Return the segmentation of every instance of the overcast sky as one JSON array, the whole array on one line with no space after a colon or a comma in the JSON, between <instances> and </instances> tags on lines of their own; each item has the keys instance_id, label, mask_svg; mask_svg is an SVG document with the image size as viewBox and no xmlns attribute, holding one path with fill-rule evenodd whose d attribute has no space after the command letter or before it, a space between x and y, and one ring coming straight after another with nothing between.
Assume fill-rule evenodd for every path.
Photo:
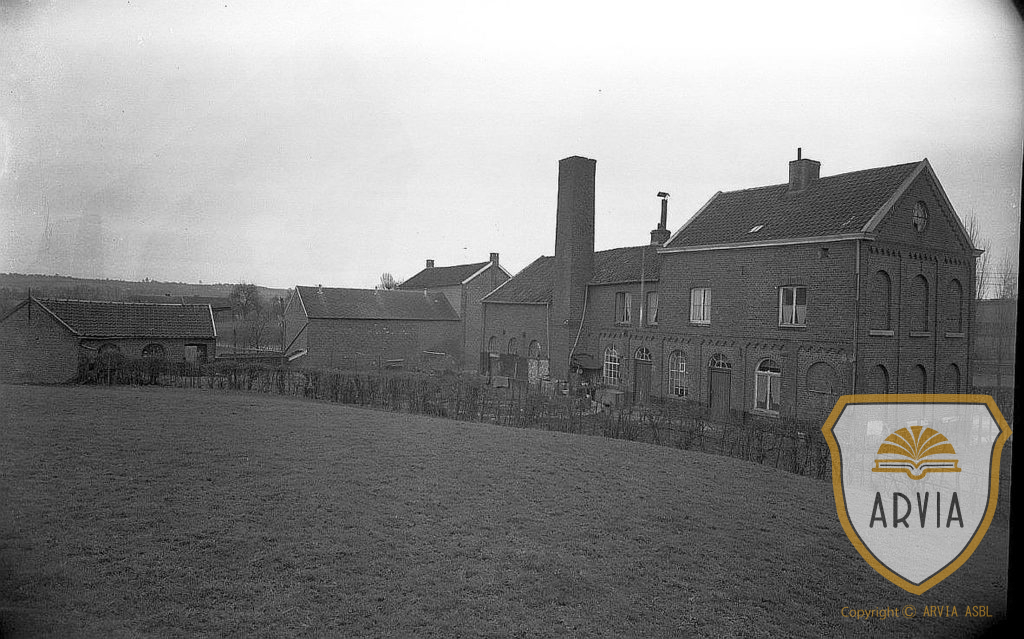
<instances>
[{"instance_id":1,"label":"overcast sky","mask_svg":"<svg viewBox=\"0 0 1024 639\"><path fill-rule=\"evenodd\" d=\"M669 227L677 229L715 192L785 182L798 145L826 175L929 158L958 214L982 218L995 258L1017 257L1020 226L1024 28L1011 3L982 0L819 2L531 2L117 2L0 0L0 271L200 282L250 281L266 285L373 286L383 270L407 279L430 257L439 265L484 261L494 251L512 273L553 250L557 161L573 154L597 159L597 249L646 243L659 215L658 190L671 192Z\"/></svg>"}]
</instances>

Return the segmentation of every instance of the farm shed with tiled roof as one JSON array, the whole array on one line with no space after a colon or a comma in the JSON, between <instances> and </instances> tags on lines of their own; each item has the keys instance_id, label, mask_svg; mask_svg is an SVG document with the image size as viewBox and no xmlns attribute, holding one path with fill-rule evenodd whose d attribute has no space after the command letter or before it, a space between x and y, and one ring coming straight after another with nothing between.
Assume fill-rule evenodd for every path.
<instances>
[{"instance_id":1,"label":"farm shed with tiled roof","mask_svg":"<svg viewBox=\"0 0 1024 639\"><path fill-rule=\"evenodd\" d=\"M363 369L387 365L409 368L451 368L460 357L461 319L443 294L420 291L340 288L317 286L296 286L285 308L284 317L284 342L286 359L293 365L312 368Z\"/></svg>"},{"instance_id":2,"label":"farm shed with tiled roof","mask_svg":"<svg viewBox=\"0 0 1024 639\"><path fill-rule=\"evenodd\" d=\"M166 304L30 298L14 308L0 322L0 379L16 382L55 383L69 381L77 375L81 361L87 366L103 353L129 358L152 357L172 361L202 361L215 356L216 332L211 307L207 304Z\"/></svg>"}]
</instances>

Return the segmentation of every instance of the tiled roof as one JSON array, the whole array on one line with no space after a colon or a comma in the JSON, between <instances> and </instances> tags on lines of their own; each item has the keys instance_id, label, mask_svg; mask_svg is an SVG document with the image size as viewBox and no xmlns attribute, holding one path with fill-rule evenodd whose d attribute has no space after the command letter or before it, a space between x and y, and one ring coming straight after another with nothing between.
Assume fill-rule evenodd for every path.
<instances>
[{"instance_id":1,"label":"tiled roof","mask_svg":"<svg viewBox=\"0 0 1024 639\"><path fill-rule=\"evenodd\" d=\"M499 287L484 297L482 301L489 302L521 303L525 304L551 302L556 273L555 264L555 258L551 256L541 256Z\"/></svg>"},{"instance_id":2,"label":"tiled roof","mask_svg":"<svg viewBox=\"0 0 1024 639\"><path fill-rule=\"evenodd\" d=\"M594 257L594 271L591 284L608 284L640 281L642 268L644 281L657 281L659 276L658 246L650 245L644 246L619 248L595 252ZM555 257L542 256L529 265L511 279L483 299L486 302L515 303L544 303L552 300L556 271Z\"/></svg>"},{"instance_id":3,"label":"tiled roof","mask_svg":"<svg viewBox=\"0 0 1024 639\"><path fill-rule=\"evenodd\" d=\"M210 306L195 304L161 304L97 301L44 299L36 301L67 325L73 331L82 337L111 338L137 337L142 338L188 338L213 339L216 335Z\"/></svg>"},{"instance_id":4,"label":"tiled roof","mask_svg":"<svg viewBox=\"0 0 1024 639\"><path fill-rule=\"evenodd\" d=\"M228 297L206 296L170 295L135 295L130 297L130 301L135 302L165 304L171 303L192 304L209 304L215 312L220 309L231 309L231 302Z\"/></svg>"},{"instance_id":5,"label":"tiled roof","mask_svg":"<svg viewBox=\"0 0 1024 639\"><path fill-rule=\"evenodd\" d=\"M605 284L625 282L639 282L641 278L640 274L642 268L644 281L657 281L659 277L659 265L657 253L658 246L649 244L642 246L619 248L596 252L594 259L594 272L591 284Z\"/></svg>"},{"instance_id":6,"label":"tiled roof","mask_svg":"<svg viewBox=\"0 0 1024 639\"><path fill-rule=\"evenodd\" d=\"M666 244L667 248L818 237L862 232L871 219L922 162L915 162L824 177L814 180L804 191L789 193L787 183L716 194L699 213ZM756 232L750 230L760 226Z\"/></svg>"},{"instance_id":7,"label":"tiled roof","mask_svg":"<svg viewBox=\"0 0 1024 639\"><path fill-rule=\"evenodd\" d=\"M302 286L295 286L308 318L313 319L376 319L407 320L459 320L458 315L442 293L427 293L420 291L334 288Z\"/></svg>"},{"instance_id":8,"label":"tiled roof","mask_svg":"<svg viewBox=\"0 0 1024 639\"><path fill-rule=\"evenodd\" d=\"M479 263L439 267L429 267L422 270L399 286L400 290L419 290L458 285L490 263L486 261Z\"/></svg>"}]
</instances>

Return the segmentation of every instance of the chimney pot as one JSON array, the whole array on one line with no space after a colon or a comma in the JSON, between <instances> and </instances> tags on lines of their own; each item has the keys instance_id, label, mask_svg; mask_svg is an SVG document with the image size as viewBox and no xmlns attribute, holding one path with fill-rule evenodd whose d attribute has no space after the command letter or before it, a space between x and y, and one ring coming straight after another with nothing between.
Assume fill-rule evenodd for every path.
<instances>
[{"instance_id":1,"label":"chimney pot","mask_svg":"<svg viewBox=\"0 0 1024 639\"><path fill-rule=\"evenodd\" d=\"M426 268L433 268L436 262L432 259L427 259L426 262Z\"/></svg>"},{"instance_id":2,"label":"chimney pot","mask_svg":"<svg viewBox=\"0 0 1024 639\"><path fill-rule=\"evenodd\" d=\"M497 265L499 264L499 253L495 252L491 252L493 253L490 253L490 260L489 260L492 264Z\"/></svg>"},{"instance_id":3,"label":"chimney pot","mask_svg":"<svg viewBox=\"0 0 1024 639\"><path fill-rule=\"evenodd\" d=\"M667 220L668 200L669 194L665 192L659 192L657 197L661 198L661 214L660 221L656 229L651 231L651 245L662 246L669 239L671 235L667 228Z\"/></svg>"}]
</instances>

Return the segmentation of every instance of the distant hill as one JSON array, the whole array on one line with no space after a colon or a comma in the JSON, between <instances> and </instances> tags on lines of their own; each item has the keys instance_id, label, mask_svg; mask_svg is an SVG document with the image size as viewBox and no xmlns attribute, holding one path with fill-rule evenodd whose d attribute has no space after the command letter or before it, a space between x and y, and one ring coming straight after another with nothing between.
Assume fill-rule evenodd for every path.
<instances>
[{"instance_id":1,"label":"distant hill","mask_svg":"<svg viewBox=\"0 0 1024 639\"><path fill-rule=\"evenodd\" d=\"M154 302L164 298L169 302L179 302L182 296L193 298L209 298L211 303L216 299L227 299L234 283L198 284L177 282L143 281L139 282L122 280L77 278L68 276L8 273L2 273L0 277L0 315L4 314L19 302L27 298L30 290L33 296L39 298L61 298L124 301L139 301ZM287 298L288 290L259 286L259 290L266 299Z\"/></svg>"}]
</instances>

